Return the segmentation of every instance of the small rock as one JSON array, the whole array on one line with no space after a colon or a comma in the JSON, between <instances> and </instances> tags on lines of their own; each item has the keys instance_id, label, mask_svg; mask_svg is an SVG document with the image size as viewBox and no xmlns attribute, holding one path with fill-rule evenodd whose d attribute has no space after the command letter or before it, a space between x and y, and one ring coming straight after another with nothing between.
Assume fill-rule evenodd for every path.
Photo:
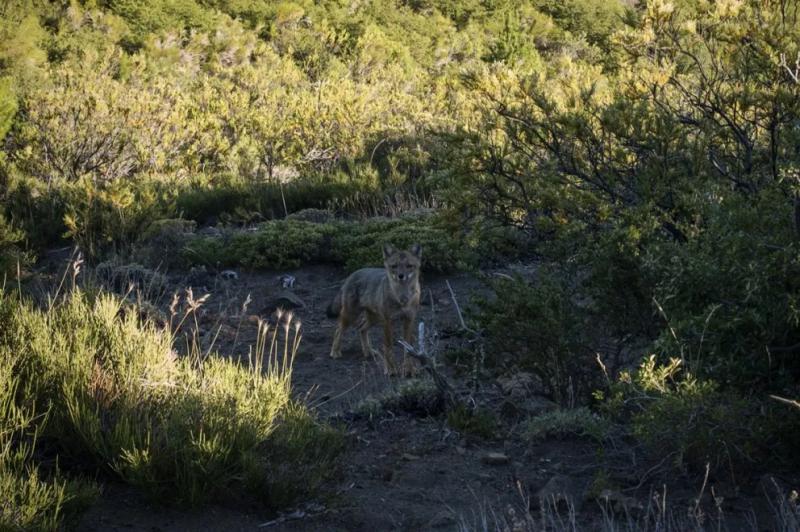
<instances>
[{"instance_id":1,"label":"small rock","mask_svg":"<svg viewBox=\"0 0 800 532\"><path fill-rule=\"evenodd\" d=\"M248 323L252 324L257 325L261 320L260 316L256 315L249 315L247 318Z\"/></svg>"},{"instance_id":2,"label":"small rock","mask_svg":"<svg viewBox=\"0 0 800 532\"><path fill-rule=\"evenodd\" d=\"M403 453L401 456L402 459L407 461L411 461L418 460L419 456L409 453Z\"/></svg>"},{"instance_id":3,"label":"small rock","mask_svg":"<svg viewBox=\"0 0 800 532\"><path fill-rule=\"evenodd\" d=\"M465 455L466 451L466 449L465 448L460 446L456 446L455 449L457 453L458 454L462 456Z\"/></svg>"},{"instance_id":4,"label":"small rock","mask_svg":"<svg viewBox=\"0 0 800 532\"><path fill-rule=\"evenodd\" d=\"M489 465L504 465L509 463L509 457L502 453L494 452L490 452L483 456L481 460L484 464Z\"/></svg>"},{"instance_id":5,"label":"small rock","mask_svg":"<svg viewBox=\"0 0 800 532\"><path fill-rule=\"evenodd\" d=\"M280 285L285 289L289 288L293 288L297 278L291 275L285 274L279 277Z\"/></svg>"},{"instance_id":6,"label":"small rock","mask_svg":"<svg viewBox=\"0 0 800 532\"><path fill-rule=\"evenodd\" d=\"M286 310L290 309L305 308L305 302L298 296L289 290L281 290L271 301L268 307L269 313L276 308L282 308Z\"/></svg>"},{"instance_id":7,"label":"small rock","mask_svg":"<svg viewBox=\"0 0 800 532\"><path fill-rule=\"evenodd\" d=\"M237 272L236 272L232 270L223 270L220 274L220 275L223 279L230 280L238 280L239 276L238 276Z\"/></svg>"}]
</instances>

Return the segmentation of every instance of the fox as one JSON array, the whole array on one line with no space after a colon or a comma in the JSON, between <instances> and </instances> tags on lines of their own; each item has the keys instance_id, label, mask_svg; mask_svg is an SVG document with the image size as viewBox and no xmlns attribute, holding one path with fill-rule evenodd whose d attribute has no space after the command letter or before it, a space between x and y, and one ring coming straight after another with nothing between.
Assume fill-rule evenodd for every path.
<instances>
[{"instance_id":1,"label":"fox","mask_svg":"<svg viewBox=\"0 0 800 532\"><path fill-rule=\"evenodd\" d=\"M340 290L327 309L327 317L339 319L334 333L330 356L335 359L340 358L342 335L351 325L359 329L361 346L364 356L368 358L374 355L369 336L369 329L376 324L382 324L384 333L383 356L383 370L386 375L396 374L393 351L392 319L402 318L404 341L414 346L413 332L420 303L421 288L419 276L421 264L422 250L420 244L414 244L407 250L398 250L391 244L386 244L382 247L384 268L363 268L352 273L344 282ZM413 374L417 371L412 359L404 353L403 374Z\"/></svg>"}]
</instances>

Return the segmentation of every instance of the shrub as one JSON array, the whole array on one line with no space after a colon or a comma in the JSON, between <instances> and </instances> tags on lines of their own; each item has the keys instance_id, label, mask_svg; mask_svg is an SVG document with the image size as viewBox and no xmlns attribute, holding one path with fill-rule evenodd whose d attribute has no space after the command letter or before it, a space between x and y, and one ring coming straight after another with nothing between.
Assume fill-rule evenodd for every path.
<instances>
[{"instance_id":1,"label":"shrub","mask_svg":"<svg viewBox=\"0 0 800 532\"><path fill-rule=\"evenodd\" d=\"M590 360L581 342L581 313L570 300L561 281L550 273L540 272L534 285L530 284L518 276L511 278L500 277L489 281L495 297L478 299L475 319L479 328L485 331L487 344L487 357L494 359L493 363L498 366L507 365L530 371L538 375L556 401L563 404L567 401L571 394L588 393L591 376L587 370L590 366Z\"/></svg>"},{"instance_id":2,"label":"shrub","mask_svg":"<svg viewBox=\"0 0 800 532\"><path fill-rule=\"evenodd\" d=\"M534 441L542 440L552 437L562 438L570 436L587 437L597 441L602 441L610 429L610 423L602 417L585 407L563 410L557 410L539 415L528 420L525 425L524 436L528 439Z\"/></svg>"},{"instance_id":3,"label":"shrub","mask_svg":"<svg viewBox=\"0 0 800 532\"><path fill-rule=\"evenodd\" d=\"M381 417L387 413L398 414L408 414L420 416L428 416L435 415L443 411L444 405L441 395L432 380L427 379L411 379L403 382L391 390L377 397L369 396L356 405L354 410L356 414L371 419Z\"/></svg>"},{"instance_id":4,"label":"shrub","mask_svg":"<svg viewBox=\"0 0 800 532\"><path fill-rule=\"evenodd\" d=\"M200 224L252 222L280 218L287 214L307 209L326 209L334 200L347 197L361 190L366 190L365 185L327 180L302 179L283 185L271 183L249 181L236 177L222 174L210 177L201 176L194 178L190 184L179 191L176 201L176 212L186 219L193 220Z\"/></svg>"},{"instance_id":5,"label":"shrub","mask_svg":"<svg viewBox=\"0 0 800 532\"><path fill-rule=\"evenodd\" d=\"M794 451L800 443L800 416L785 415L785 407L724 391L713 381L699 379L686 370L679 359L673 359L660 365L654 356L649 356L634 373L623 372L608 396L601 394L606 412L630 421L631 432L650 452L654 458L668 459L671 466L697 473L702 472L707 464L712 474L740 476L766 463L783 464L797 460Z\"/></svg>"},{"instance_id":6,"label":"shrub","mask_svg":"<svg viewBox=\"0 0 800 532\"><path fill-rule=\"evenodd\" d=\"M21 177L13 173L3 177L2 173L4 169L0 169L0 190L2 194L2 205L6 218L10 220L24 233L31 248L39 250L62 243L66 228L64 224L64 204L63 197L45 184L33 178Z\"/></svg>"},{"instance_id":7,"label":"shrub","mask_svg":"<svg viewBox=\"0 0 800 532\"><path fill-rule=\"evenodd\" d=\"M482 409L470 409L460 403L456 408L449 410L447 414L447 419L448 425L454 429L466 434L469 434L488 439L494 437L497 426L494 416L490 411Z\"/></svg>"},{"instance_id":8,"label":"shrub","mask_svg":"<svg viewBox=\"0 0 800 532\"><path fill-rule=\"evenodd\" d=\"M281 449L294 449L291 466L312 476L295 476L299 493L314 486L306 481L322 474L331 461L307 462L302 451L332 437L309 418L299 424L285 427L282 439L271 439L286 418L296 421L302 408L290 401L291 362L298 344L298 327L287 321L272 329L261 327L258 345L248 367L213 354L178 357L172 347L174 334L147 321L139 321L138 313L125 311L119 299L105 294L92 298L77 290L44 311L0 293L0 350L25 354L16 358L14 371L19 375L24 403L51 404L50 414L38 429L60 455L70 457L70 462L111 472L157 500L196 505L212 497L246 495L255 481L266 487L271 472L260 457L274 443ZM288 346L278 354L278 328L287 336ZM282 494L273 493L269 500L287 500Z\"/></svg>"},{"instance_id":9,"label":"shrub","mask_svg":"<svg viewBox=\"0 0 800 532\"><path fill-rule=\"evenodd\" d=\"M382 266L382 243L392 243L399 248L408 248L414 243L421 243L423 251L423 270L441 272L472 268L477 265L479 258L475 251L456 239L430 217L417 218L385 219L362 222L349 222L339 221L320 223L291 219L264 222L254 231L223 233L223 237L197 237L190 240L180 253L188 263L227 267L238 266L255 269L272 269L295 268L308 263L328 263L341 264L351 270L369 266Z\"/></svg>"},{"instance_id":10,"label":"shrub","mask_svg":"<svg viewBox=\"0 0 800 532\"><path fill-rule=\"evenodd\" d=\"M273 269L296 268L305 263L314 262L324 262L327 258L331 238L339 226L299 221L278 220L262 224L257 232L250 234L245 233L234 236L227 251L243 266L254 269Z\"/></svg>"},{"instance_id":11,"label":"shrub","mask_svg":"<svg viewBox=\"0 0 800 532\"><path fill-rule=\"evenodd\" d=\"M304 408L292 403L285 410L278 425L270 438L269 444L264 446L264 453L258 471L260 475L252 476L244 482L250 485L249 492L261 494L260 498L271 508L281 508L310 497L334 474L338 471L339 456L344 446L343 433L319 422Z\"/></svg>"},{"instance_id":12,"label":"shrub","mask_svg":"<svg viewBox=\"0 0 800 532\"><path fill-rule=\"evenodd\" d=\"M84 252L88 257L98 257L111 246L126 248L132 245L146 230L153 221L167 217L170 210L171 193L165 184L153 179L136 179L112 181L99 186L86 178L72 183L64 183L58 190L63 197L65 236L71 238Z\"/></svg>"},{"instance_id":13,"label":"shrub","mask_svg":"<svg viewBox=\"0 0 800 532\"><path fill-rule=\"evenodd\" d=\"M800 258L796 236L785 221L791 216L789 208L775 208L779 200L766 197L757 203L731 200L711 209L708 221L695 238L685 244L669 243L649 247L644 258L645 276L655 280L654 296L664 310L666 324L653 350L660 354L683 353L691 371L701 377L712 379L724 387L732 387L747 392L753 388L780 390L800 379L800 311L797 303L800 293Z\"/></svg>"},{"instance_id":14,"label":"shrub","mask_svg":"<svg viewBox=\"0 0 800 532\"><path fill-rule=\"evenodd\" d=\"M56 530L94 496L95 491L91 485L65 480L57 470L47 475L34 461L36 443L36 425L41 416L37 416L33 404L26 404L18 401L19 394L24 393L20 386L20 378L13 366L22 353L12 352L5 346L0 348L0 530Z\"/></svg>"},{"instance_id":15,"label":"shrub","mask_svg":"<svg viewBox=\"0 0 800 532\"><path fill-rule=\"evenodd\" d=\"M580 275L582 292L590 298L589 310L596 321L608 327L613 334L620 337L631 334L651 336L655 329L655 309L652 302L653 289L652 280L645 267L645 249L655 241L646 229L642 229L638 224L632 223L628 225L616 225L591 236L573 235L561 245L578 249L576 262L581 271Z\"/></svg>"},{"instance_id":16,"label":"shrub","mask_svg":"<svg viewBox=\"0 0 800 532\"><path fill-rule=\"evenodd\" d=\"M106 261L97 265L95 269L96 274L105 286L109 286L119 293L125 293L131 288L136 289L155 298L163 294L167 285L167 278L162 274L136 263L124 264L113 261Z\"/></svg>"},{"instance_id":17,"label":"shrub","mask_svg":"<svg viewBox=\"0 0 800 532\"><path fill-rule=\"evenodd\" d=\"M0 275L13 271L19 265L24 266L30 262L32 257L21 248L21 244L24 239L24 232L12 226L1 212L0 214Z\"/></svg>"},{"instance_id":18,"label":"shrub","mask_svg":"<svg viewBox=\"0 0 800 532\"><path fill-rule=\"evenodd\" d=\"M134 256L149 264L168 266L176 261L174 257L176 251L181 249L192 237L196 227L196 222L189 220L167 218L162 220L154 220L137 240L135 247Z\"/></svg>"},{"instance_id":19,"label":"shrub","mask_svg":"<svg viewBox=\"0 0 800 532\"><path fill-rule=\"evenodd\" d=\"M422 246L423 268L430 271L442 272L467 269L475 266L479 260L476 252L465 245L442 227L431 217L409 217L404 219L374 220L342 226L342 230L335 235L332 244L335 259L350 270L368 266L378 266L383 263L382 250L383 244L390 243L401 249L408 249L413 243L418 243Z\"/></svg>"}]
</instances>

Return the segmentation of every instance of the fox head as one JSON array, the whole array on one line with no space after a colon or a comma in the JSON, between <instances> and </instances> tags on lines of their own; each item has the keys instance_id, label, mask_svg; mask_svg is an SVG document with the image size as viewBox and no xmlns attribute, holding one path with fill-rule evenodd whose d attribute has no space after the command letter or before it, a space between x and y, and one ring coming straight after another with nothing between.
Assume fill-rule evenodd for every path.
<instances>
[{"instance_id":1,"label":"fox head","mask_svg":"<svg viewBox=\"0 0 800 532\"><path fill-rule=\"evenodd\" d=\"M421 262L421 245L413 244L409 250L397 250L390 244L384 244L383 249L384 264L388 277L391 291L399 303L404 306L419 296L419 273Z\"/></svg>"}]
</instances>

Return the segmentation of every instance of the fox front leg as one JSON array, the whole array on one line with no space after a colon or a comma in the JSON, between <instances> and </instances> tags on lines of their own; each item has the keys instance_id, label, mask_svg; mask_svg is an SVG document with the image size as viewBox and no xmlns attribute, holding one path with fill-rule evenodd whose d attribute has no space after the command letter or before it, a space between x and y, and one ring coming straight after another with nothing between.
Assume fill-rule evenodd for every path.
<instances>
[{"instance_id":1,"label":"fox front leg","mask_svg":"<svg viewBox=\"0 0 800 532\"><path fill-rule=\"evenodd\" d=\"M411 346L415 346L414 329L414 325L416 321L416 315L406 315L403 319L403 337L406 343ZM414 360L408 353L404 347L403 364L403 371L405 376L414 376L418 370L417 364Z\"/></svg>"},{"instance_id":2,"label":"fox front leg","mask_svg":"<svg viewBox=\"0 0 800 532\"><path fill-rule=\"evenodd\" d=\"M384 343L383 347L384 365L384 370L385 374L390 375L396 374L396 369L393 354L393 333L390 320L383 320Z\"/></svg>"}]
</instances>

